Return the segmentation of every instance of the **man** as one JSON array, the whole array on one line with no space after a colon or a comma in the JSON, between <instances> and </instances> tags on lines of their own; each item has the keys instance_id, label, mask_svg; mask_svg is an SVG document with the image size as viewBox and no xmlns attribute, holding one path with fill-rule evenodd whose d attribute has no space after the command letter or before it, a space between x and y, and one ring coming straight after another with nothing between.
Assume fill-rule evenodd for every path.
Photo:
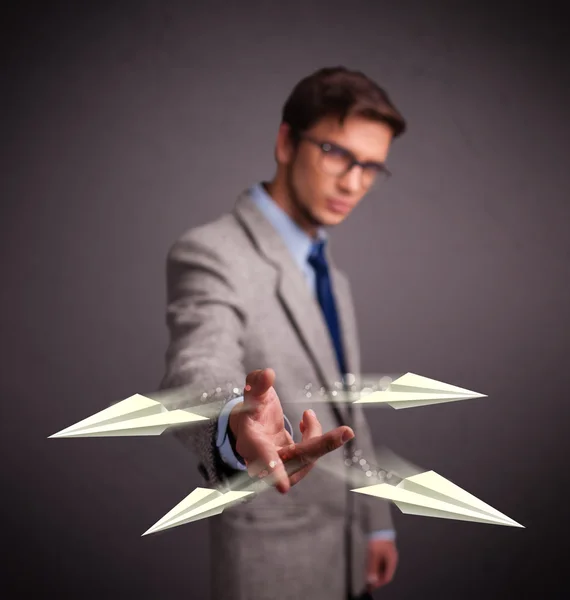
<instances>
[{"instance_id":1,"label":"man","mask_svg":"<svg viewBox=\"0 0 570 600\"><path fill-rule=\"evenodd\" d=\"M191 385L205 390L206 407L214 417L203 425L178 430L177 437L199 454L201 472L210 485L220 484L245 469L252 477L272 474L276 487L211 519L212 587L215 600L348 600L391 581L396 567L397 553L388 503L353 492L346 478L333 475L365 460L374 465L372 436L360 406L318 400L324 390L335 390L360 370L356 321L347 277L333 264L326 229L342 223L373 185L389 175L385 165L391 141L405 131L405 122L384 91L363 74L340 67L320 70L296 84L285 105L275 147L276 173L271 181L254 186L238 198L233 211L208 224L189 230L173 245L168 258L168 320L171 338L162 388ZM293 457L301 460L306 467L292 476L285 469ZM320 466L307 475L318 457ZM290 423L298 423L299 433Z\"/></svg>"}]
</instances>

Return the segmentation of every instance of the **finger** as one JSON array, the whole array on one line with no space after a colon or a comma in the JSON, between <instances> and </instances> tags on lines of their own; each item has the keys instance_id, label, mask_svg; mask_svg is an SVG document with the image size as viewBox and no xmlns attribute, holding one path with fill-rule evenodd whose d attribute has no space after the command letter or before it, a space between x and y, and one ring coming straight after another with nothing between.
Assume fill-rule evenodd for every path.
<instances>
[{"instance_id":1,"label":"finger","mask_svg":"<svg viewBox=\"0 0 570 600\"><path fill-rule=\"evenodd\" d=\"M303 419L300 424L300 428L302 435L302 441L305 442L311 439L319 437L322 435L322 427L312 408L303 413ZM290 476L290 481L291 485L294 485L303 479L310 471L313 467L315 463L310 463L299 471Z\"/></svg>"},{"instance_id":2,"label":"finger","mask_svg":"<svg viewBox=\"0 0 570 600\"><path fill-rule=\"evenodd\" d=\"M246 384L244 388L244 410L255 414L266 401L270 400L270 395L266 393L272 388L275 378L275 372L269 368L253 371L246 376Z\"/></svg>"},{"instance_id":3,"label":"finger","mask_svg":"<svg viewBox=\"0 0 570 600\"><path fill-rule=\"evenodd\" d=\"M375 587L379 587L384 585L388 583L390 581L389 580L386 575L386 565L384 561L379 565L379 569L377 574L376 575L376 582Z\"/></svg>"},{"instance_id":4,"label":"finger","mask_svg":"<svg viewBox=\"0 0 570 600\"><path fill-rule=\"evenodd\" d=\"M270 368L260 369L253 371L246 376L246 391L251 392L254 396L263 394L272 386L275 380L275 373L273 369Z\"/></svg>"},{"instance_id":5,"label":"finger","mask_svg":"<svg viewBox=\"0 0 570 600\"><path fill-rule=\"evenodd\" d=\"M379 556L375 573L374 578L376 582L374 587L379 587L388 584L393 578L397 566L398 556L397 551L392 547L388 547L385 551L377 556Z\"/></svg>"},{"instance_id":6,"label":"finger","mask_svg":"<svg viewBox=\"0 0 570 600\"><path fill-rule=\"evenodd\" d=\"M285 493L289 490L290 486L289 478L284 465L273 443L267 439L261 439L252 442L253 449L248 458L247 467L248 474L252 477L256 477L267 478L267 483L276 486L281 493Z\"/></svg>"},{"instance_id":7,"label":"finger","mask_svg":"<svg viewBox=\"0 0 570 600\"><path fill-rule=\"evenodd\" d=\"M385 583L390 582L393 578L397 567L398 561L398 555L397 551L394 547L386 554L385 561L385 566L384 577Z\"/></svg>"},{"instance_id":8,"label":"finger","mask_svg":"<svg viewBox=\"0 0 570 600\"><path fill-rule=\"evenodd\" d=\"M348 441L354 437L354 433L350 427L346 426L342 426L330 431L323 435L318 435L303 441L296 445L294 449L290 451L291 458L296 458L309 464L316 461L319 458L343 446ZM316 422L313 426L315 428L320 428L320 424L314 417Z\"/></svg>"},{"instance_id":9,"label":"finger","mask_svg":"<svg viewBox=\"0 0 570 600\"><path fill-rule=\"evenodd\" d=\"M322 436L322 427L314 411L310 409L303 412L303 418L302 441L305 442L311 439L316 438Z\"/></svg>"},{"instance_id":10,"label":"finger","mask_svg":"<svg viewBox=\"0 0 570 600\"><path fill-rule=\"evenodd\" d=\"M313 462L306 464L306 462L300 460L294 455L296 444L293 442L288 445L279 449L279 455L284 463L287 472L289 477L290 485L293 486L305 477L314 466Z\"/></svg>"},{"instance_id":11,"label":"finger","mask_svg":"<svg viewBox=\"0 0 570 600\"><path fill-rule=\"evenodd\" d=\"M294 455L296 444L292 443L287 446L283 447L278 450L279 455L284 465L289 478L290 485L293 486L306 476L315 464L312 462L308 464L304 460L300 460L296 455Z\"/></svg>"},{"instance_id":12,"label":"finger","mask_svg":"<svg viewBox=\"0 0 570 600\"><path fill-rule=\"evenodd\" d=\"M300 470L289 476L289 481L291 486L295 485L303 479L314 467L314 462L304 467Z\"/></svg>"},{"instance_id":13,"label":"finger","mask_svg":"<svg viewBox=\"0 0 570 600\"><path fill-rule=\"evenodd\" d=\"M349 427L343 426L329 432L327 434L312 438L299 444L293 444L279 450L279 455L284 462L288 473L291 485L294 485L306 476L320 457L327 453L340 447L350 439L354 438L354 433ZM320 429L320 422L318 426Z\"/></svg>"},{"instance_id":14,"label":"finger","mask_svg":"<svg viewBox=\"0 0 570 600\"><path fill-rule=\"evenodd\" d=\"M374 553L369 553L366 582L367 584L367 591L371 592L382 585L381 576L382 561L378 560L378 556Z\"/></svg>"},{"instance_id":15,"label":"finger","mask_svg":"<svg viewBox=\"0 0 570 600\"><path fill-rule=\"evenodd\" d=\"M380 558L378 553L370 549L369 548L367 560L366 580L367 584L367 588L369 592L371 591L380 585L379 577L379 573L381 562Z\"/></svg>"},{"instance_id":16,"label":"finger","mask_svg":"<svg viewBox=\"0 0 570 600\"><path fill-rule=\"evenodd\" d=\"M369 594L370 593L376 589L381 586L381 584L377 577L373 576L367 578L366 582L366 590Z\"/></svg>"}]
</instances>

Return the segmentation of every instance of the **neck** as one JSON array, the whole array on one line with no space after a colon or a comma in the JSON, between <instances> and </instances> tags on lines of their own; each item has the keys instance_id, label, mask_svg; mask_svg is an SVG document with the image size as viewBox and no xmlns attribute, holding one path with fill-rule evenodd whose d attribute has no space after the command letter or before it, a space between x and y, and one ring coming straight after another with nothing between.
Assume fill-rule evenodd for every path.
<instances>
[{"instance_id":1,"label":"neck","mask_svg":"<svg viewBox=\"0 0 570 600\"><path fill-rule=\"evenodd\" d=\"M294 198L284 180L276 174L272 181L263 183L267 192L278 206L307 234L313 239L317 238L318 225L314 223L308 211Z\"/></svg>"}]
</instances>

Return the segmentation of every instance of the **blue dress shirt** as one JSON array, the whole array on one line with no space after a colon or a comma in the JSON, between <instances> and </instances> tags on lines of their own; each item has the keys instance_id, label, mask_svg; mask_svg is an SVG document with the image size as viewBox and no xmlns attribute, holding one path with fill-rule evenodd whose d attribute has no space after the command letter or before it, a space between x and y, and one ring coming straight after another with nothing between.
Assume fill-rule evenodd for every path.
<instances>
[{"instance_id":1,"label":"blue dress shirt","mask_svg":"<svg viewBox=\"0 0 570 600\"><path fill-rule=\"evenodd\" d=\"M262 184L258 183L250 189L250 196L255 204L280 235L304 275L308 285L316 297L316 275L308 260L312 244L314 240L295 223L268 194ZM231 411L235 405L243 401L243 395L233 399L226 404L220 413L218 421L216 445L222 458L228 465L237 470L246 470L245 466L238 461L232 450L227 431ZM369 539L386 539L391 540L395 538L395 532L391 530L381 530L369 534ZM285 427L293 437L293 429L288 418L284 415ZM327 232L321 227L316 234L322 239L327 239Z\"/></svg>"}]
</instances>

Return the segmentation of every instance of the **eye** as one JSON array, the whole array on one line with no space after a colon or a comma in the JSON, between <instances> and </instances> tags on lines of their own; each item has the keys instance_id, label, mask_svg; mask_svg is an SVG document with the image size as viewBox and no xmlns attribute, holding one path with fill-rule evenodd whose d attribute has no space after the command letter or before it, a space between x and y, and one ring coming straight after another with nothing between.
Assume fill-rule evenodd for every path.
<instances>
[{"instance_id":1,"label":"eye","mask_svg":"<svg viewBox=\"0 0 570 600\"><path fill-rule=\"evenodd\" d=\"M329 143L322 143L321 147L324 153L332 156L346 158L347 156L347 152L340 148Z\"/></svg>"}]
</instances>

